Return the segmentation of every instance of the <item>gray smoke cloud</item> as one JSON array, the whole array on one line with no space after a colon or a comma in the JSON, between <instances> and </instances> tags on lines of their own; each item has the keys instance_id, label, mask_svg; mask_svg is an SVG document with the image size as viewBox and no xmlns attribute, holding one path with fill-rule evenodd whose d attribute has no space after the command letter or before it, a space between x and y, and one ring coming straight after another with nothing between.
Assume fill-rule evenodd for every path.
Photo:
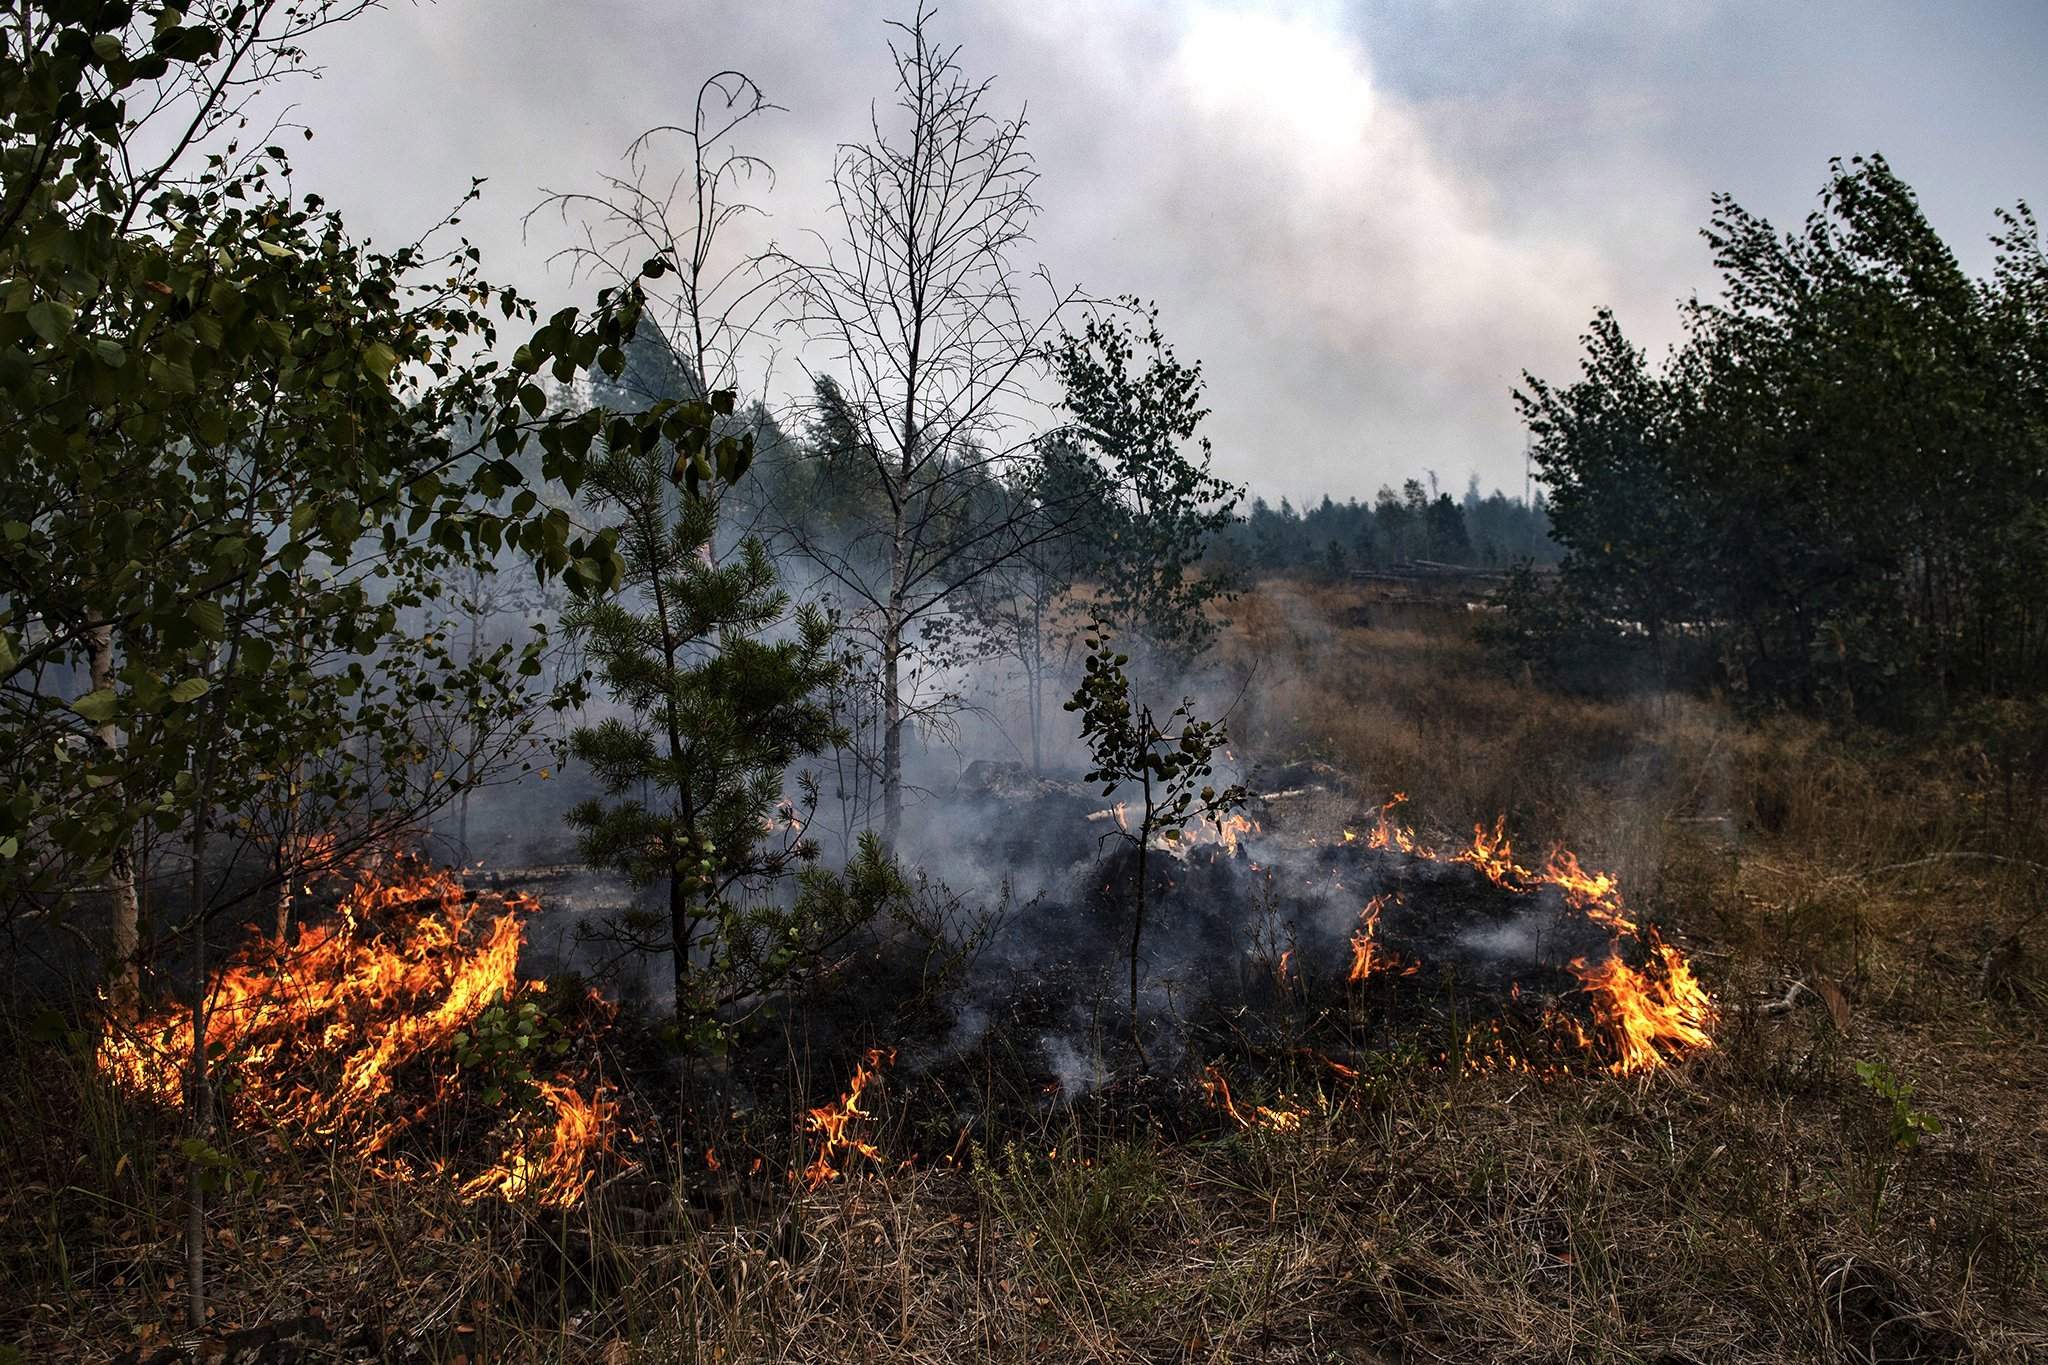
<instances>
[{"instance_id":1,"label":"gray smoke cloud","mask_svg":"<svg viewBox=\"0 0 2048 1365\"><path fill-rule=\"evenodd\" d=\"M1564 375L1594 306L1614 304L1633 334L1655 347L1675 335L1674 301L1713 282L1698 229L1718 188L1789 226L1810 209L1830 155L1880 149L1920 191L1934 221L1979 269L1993 205L2048 196L2048 146L2032 135L2048 115L2048 11L2022 4L1709 3L1630 8L1566 0L1504 5L960 0L939 13L969 72L996 76L1000 107L1028 106L1045 210L1035 247L1056 276L1099 293L1156 296L1181 353L1207 362L1219 469L1270 496L1359 495L1422 470L1522 491L1522 437L1507 396L1521 369ZM754 230L792 246L824 222L824 179L835 144L864 136L871 101L887 96L886 9L860 3L447 0L393 8L325 36L313 54L330 75L291 90L296 116L320 134L298 153L305 180L383 241L413 236L476 175L492 182L464 223L493 270L554 306L585 293L546 261L568 238L545 220L521 230L542 189L590 189L642 128L684 117L700 79L723 66L749 71L787 111L762 124L758 150L780 173ZM789 389L800 377L786 363L770 384Z\"/></svg>"}]
</instances>

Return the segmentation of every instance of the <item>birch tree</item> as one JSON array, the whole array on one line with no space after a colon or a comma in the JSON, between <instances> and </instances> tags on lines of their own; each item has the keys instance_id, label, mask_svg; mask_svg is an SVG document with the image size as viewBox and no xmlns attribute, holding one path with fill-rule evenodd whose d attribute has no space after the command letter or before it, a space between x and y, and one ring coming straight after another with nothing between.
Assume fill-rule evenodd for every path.
<instances>
[{"instance_id":1,"label":"birch tree","mask_svg":"<svg viewBox=\"0 0 2048 1365\"><path fill-rule=\"evenodd\" d=\"M1028 453L1028 438L1017 435L1047 341L1078 292L1057 289L1043 267L1029 270L1016 262L1038 213L1036 167L1025 145L1026 117L998 111L990 82L965 75L956 48L935 40L930 9L920 6L910 20L891 24L895 100L871 111L868 138L839 147L831 176L831 223L806 258L779 252L770 261L795 300L790 321L804 336L806 368L834 377L832 419L847 432L846 448L828 453L874 487L870 515L824 528L796 520L791 535L873 650L882 715L880 769L883 840L893 846L904 818L904 729L919 717L933 674L916 635L923 621L947 611L953 594L1055 531L1034 509L997 496L1004 472Z\"/></svg>"}]
</instances>

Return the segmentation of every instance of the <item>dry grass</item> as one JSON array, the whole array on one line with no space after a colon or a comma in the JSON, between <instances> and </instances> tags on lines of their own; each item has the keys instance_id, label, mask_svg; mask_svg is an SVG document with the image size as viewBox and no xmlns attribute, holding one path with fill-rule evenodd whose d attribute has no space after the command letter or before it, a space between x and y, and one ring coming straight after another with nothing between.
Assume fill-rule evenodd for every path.
<instances>
[{"instance_id":1,"label":"dry grass","mask_svg":"<svg viewBox=\"0 0 2048 1365\"><path fill-rule=\"evenodd\" d=\"M1558 839L1623 874L1631 899L1683 939L1725 1008L1717 1049L1651 1079L1459 1077L1399 1063L1325 1098L1299 1134L1235 1133L1179 1144L1070 1111L1056 1128L1011 1132L959 1168L891 1173L632 1225L603 1198L565 1218L532 1220L377 1187L302 1155L279 1186L229 1200L219 1224L224 1321L304 1314L379 1326L385 1359L740 1361L2018 1361L2048 1359L2048 1038L2039 950L2021 930L2042 904L2038 871L1961 852L2044 862L2048 836L1991 797L1976 757L1670 695L1609 701L1563 698L1489 668L1462 609L1381 606L1337 590L1267 586L1239 605L1222 654L1226 667L1259 663L1235 732L1254 753L1329 761L1369 792L1405 790L1421 824L1452 832L1503 811L1532 846ZM104 1355L109 1341L174 1320L177 1207L159 1140L97 1091L89 1071L50 1071L9 1091L7 1157L27 1178L10 1199L0 1332L18 1334L25 1359ZM1912 1088L1896 1103L1857 1062ZM1903 1143L1898 1125L1918 1114L1941 1124Z\"/></svg>"}]
</instances>

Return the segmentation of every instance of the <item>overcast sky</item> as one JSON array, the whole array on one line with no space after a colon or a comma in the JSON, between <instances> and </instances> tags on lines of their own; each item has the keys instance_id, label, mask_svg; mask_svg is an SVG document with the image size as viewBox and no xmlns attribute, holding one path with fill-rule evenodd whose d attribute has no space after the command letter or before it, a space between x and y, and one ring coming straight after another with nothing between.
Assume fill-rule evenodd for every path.
<instances>
[{"instance_id":1,"label":"overcast sky","mask_svg":"<svg viewBox=\"0 0 2048 1365\"><path fill-rule=\"evenodd\" d=\"M2003 4L1537 0L1363 4L1139 3L1135 0L950 0L937 21L971 75L995 75L999 107L1027 106L1044 210L1032 252L1063 283L1156 299L1180 353L1206 363L1218 468L1269 498L1356 497L1431 469L1454 492L1471 476L1520 494L1523 438L1509 396L1521 370L1566 377L1593 308L1612 305L1637 339L1660 346L1675 336L1675 302L1714 285L1698 230L1718 189L1787 227L1810 210L1830 156L1883 151L1972 269L1985 269L1992 208L2024 198L2048 205L2048 6L2029 0ZM700 80L721 67L748 71L780 106L749 145L778 168L763 229L788 245L818 226L833 145L863 135L870 101L888 96L885 6L792 0L395 0L315 48L326 75L291 92L316 137L297 154L301 184L342 208L357 231L387 241L414 236L477 175L491 182L463 228L485 248L487 273L557 306L585 295L547 257L568 239L559 222L520 223L544 190L591 189L643 127L686 118Z\"/></svg>"}]
</instances>

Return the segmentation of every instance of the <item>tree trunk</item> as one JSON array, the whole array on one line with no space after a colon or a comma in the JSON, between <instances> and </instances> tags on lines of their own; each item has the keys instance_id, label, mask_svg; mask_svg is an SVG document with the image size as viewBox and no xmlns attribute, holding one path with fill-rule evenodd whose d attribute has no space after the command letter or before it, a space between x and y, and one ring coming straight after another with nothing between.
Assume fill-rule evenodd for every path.
<instances>
[{"instance_id":1,"label":"tree trunk","mask_svg":"<svg viewBox=\"0 0 2048 1365\"><path fill-rule=\"evenodd\" d=\"M883 648L884 734L882 840L887 851L894 854L900 832L903 812L903 733L905 710L901 686L907 558L906 502L908 473L895 501L891 550L889 595L885 606Z\"/></svg>"},{"instance_id":2,"label":"tree trunk","mask_svg":"<svg viewBox=\"0 0 2048 1365\"><path fill-rule=\"evenodd\" d=\"M689 899L687 894L684 874L679 870L672 870L669 879L669 910L671 926L672 960L672 977L675 996L674 1011L678 1030L686 1028L692 928Z\"/></svg>"},{"instance_id":3,"label":"tree trunk","mask_svg":"<svg viewBox=\"0 0 2048 1365\"><path fill-rule=\"evenodd\" d=\"M463 786L458 803L458 845L461 858L466 866L472 859L469 837L469 820L471 789L474 778L476 755L481 742L474 717L467 728L468 736L464 757ZM468 659L472 667L481 652L480 611L477 600L482 591L476 588L469 606L469 626Z\"/></svg>"},{"instance_id":4,"label":"tree trunk","mask_svg":"<svg viewBox=\"0 0 2048 1365\"><path fill-rule=\"evenodd\" d=\"M1129 964L1129 1018L1132 1041L1142 1066L1149 1070L1149 1062L1143 1047L1138 1011L1139 966L1142 932L1147 903L1149 842L1154 823L1154 808L1151 772L1149 768L1144 773L1143 790L1145 811L1137 843L1137 876ZM1140 710L1141 733L1149 735L1153 728L1149 711Z\"/></svg>"},{"instance_id":5,"label":"tree trunk","mask_svg":"<svg viewBox=\"0 0 2048 1365\"><path fill-rule=\"evenodd\" d=\"M892 606L888 611L884 642L884 663L883 808L882 841L889 852L894 853L900 832L903 812L902 782L904 705L901 696L901 626L896 609Z\"/></svg>"},{"instance_id":6,"label":"tree trunk","mask_svg":"<svg viewBox=\"0 0 2048 1365\"><path fill-rule=\"evenodd\" d=\"M295 886L304 876L302 811L305 762L302 757L294 761L288 782L285 815L277 861L278 884L275 911L275 936L281 946L288 932L295 901ZM293 611L293 660L303 665L306 652L302 598L295 596ZM295 574L294 583L295 593L303 581Z\"/></svg>"},{"instance_id":7,"label":"tree trunk","mask_svg":"<svg viewBox=\"0 0 2048 1365\"><path fill-rule=\"evenodd\" d=\"M1129 961L1129 1019L1132 1041L1141 1061L1145 1061L1138 1014L1139 959L1147 895L1149 828L1149 818L1141 828L1137 851L1137 877Z\"/></svg>"},{"instance_id":8,"label":"tree trunk","mask_svg":"<svg viewBox=\"0 0 2048 1365\"><path fill-rule=\"evenodd\" d=\"M288 787L283 829L278 849L276 874L278 879L275 912L275 936L281 946L289 930L297 885L306 872L302 864L302 802L303 762L294 764Z\"/></svg>"},{"instance_id":9,"label":"tree trunk","mask_svg":"<svg viewBox=\"0 0 2048 1365\"><path fill-rule=\"evenodd\" d=\"M213 1110L207 1041L209 991L204 868L208 830L206 803L210 790L211 762L202 765L189 840L190 865L187 916L193 939L194 996L191 1011L191 1035L187 1080L187 1124L190 1137L204 1149L212 1146ZM205 1242L206 1226L206 1164L195 1155L188 1158L185 1243L189 1326L197 1331L205 1326L207 1311Z\"/></svg>"},{"instance_id":10,"label":"tree trunk","mask_svg":"<svg viewBox=\"0 0 2048 1365\"><path fill-rule=\"evenodd\" d=\"M130 840L125 835L114 851L107 876L110 910L107 967L109 1005L117 1018L132 1019L139 1013L139 906ZM112 625L100 622L93 627L89 654L91 690L113 689L114 682ZM111 720L97 728L96 741L102 753L110 758L119 747L118 730Z\"/></svg>"},{"instance_id":11,"label":"tree trunk","mask_svg":"<svg viewBox=\"0 0 2048 1365\"><path fill-rule=\"evenodd\" d=\"M1035 777L1043 778L1042 741L1042 705L1044 657L1043 638L1042 603L1034 589L1032 601L1032 635L1025 645L1030 730L1033 773Z\"/></svg>"}]
</instances>

